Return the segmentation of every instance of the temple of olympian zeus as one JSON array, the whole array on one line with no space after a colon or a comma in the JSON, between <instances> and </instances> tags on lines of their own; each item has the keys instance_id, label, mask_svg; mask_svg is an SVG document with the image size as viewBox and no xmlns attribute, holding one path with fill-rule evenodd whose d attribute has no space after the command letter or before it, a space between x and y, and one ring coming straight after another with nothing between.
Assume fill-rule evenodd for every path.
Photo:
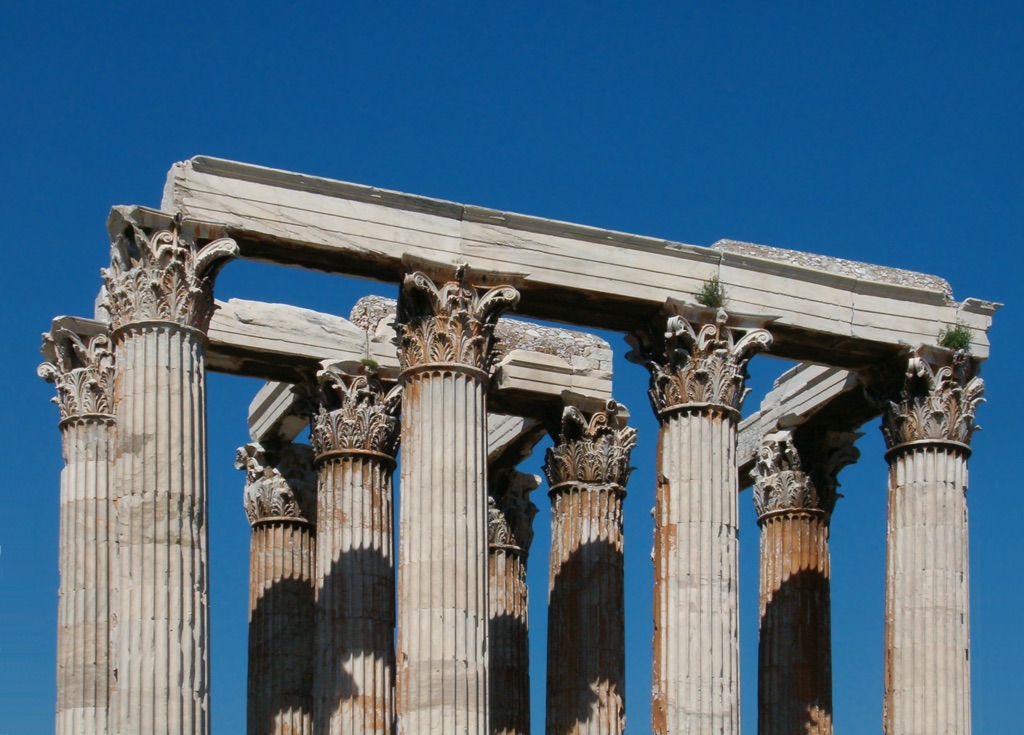
<instances>
[{"instance_id":1,"label":"temple of olympian zeus","mask_svg":"<svg viewBox=\"0 0 1024 735\"><path fill-rule=\"evenodd\" d=\"M751 485L760 528L759 735L832 734L829 524L840 469L859 458L853 442L861 425L880 416L889 468L884 661L884 732L888 735L962 735L970 732L967 465L994 303L955 299L938 277L731 241L697 247L200 157L171 167L160 210L115 206L110 216L111 259L93 317L58 317L44 339L41 375L56 385L62 443L57 734L205 735L209 734L209 634L207 526L206 370L266 379L249 412L252 443L237 450L244 511L251 524L248 716L249 735L372 733L525 735L530 732L526 570L539 477L515 469L545 433L554 439L543 466L551 510L546 733L616 735L624 731L624 607L622 508L636 436L628 418L647 407L619 405L611 395L611 347L593 335L517 321L508 314L627 334L633 360L650 370L650 404L658 420L654 552L653 733L739 734L738 493ZM363 298L348 319L278 304L214 300L215 274L233 257L398 283L399 299ZM747 362L765 351L801 363L781 377L753 415L741 420ZM970 350L937 347L939 331L959 323L971 329ZM702 306L693 297L714 277L727 289L726 309Z\"/></svg>"}]
</instances>

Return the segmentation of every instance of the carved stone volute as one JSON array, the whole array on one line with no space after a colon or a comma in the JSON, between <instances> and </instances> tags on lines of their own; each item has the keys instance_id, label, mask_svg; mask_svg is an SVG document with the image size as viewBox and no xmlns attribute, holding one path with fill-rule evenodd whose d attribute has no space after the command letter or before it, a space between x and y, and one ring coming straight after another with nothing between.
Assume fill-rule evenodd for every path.
<instances>
[{"instance_id":1,"label":"carved stone volute","mask_svg":"<svg viewBox=\"0 0 1024 735\"><path fill-rule=\"evenodd\" d=\"M238 255L238 247L231 238L218 238L201 245L186 232L178 218L165 217L165 225L154 228L144 227L115 207L109 222L111 234L111 266L101 271L107 292L105 305L110 314L113 332L133 323L158 321L168 322L206 332L214 309L213 284L216 274L225 262Z\"/></svg>"},{"instance_id":2,"label":"carved stone volute","mask_svg":"<svg viewBox=\"0 0 1024 735\"><path fill-rule=\"evenodd\" d=\"M419 271L406 276L401 288L395 325L398 335L401 370L405 371L418 366L440 364L458 364L488 372L494 360L494 327L503 311L515 307L519 299L519 292L513 286L501 286L482 292L468 283L468 267L464 265L458 267L454 280L438 288L428 276Z\"/></svg>"},{"instance_id":3,"label":"carved stone volute","mask_svg":"<svg viewBox=\"0 0 1024 735\"><path fill-rule=\"evenodd\" d=\"M624 489L632 469L629 465L629 456L637 440L637 430L626 425L620 414L620 405L612 400L608 400L603 410L593 412L589 418L575 406L566 406L563 412L560 442L547 450L544 471L552 488L564 483L580 483L617 486Z\"/></svg>"},{"instance_id":4,"label":"carved stone volute","mask_svg":"<svg viewBox=\"0 0 1024 735\"><path fill-rule=\"evenodd\" d=\"M251 524L270 519L288 518L316 524L316 505L317 477L313 465L312 449L308 445L288 444L276 450L268 450L259 443L252 443L237 449L235 467L246 471L246 485L243 498L244 509Z\"/></svg>"},{"instance_id":5,"label":"carved stone volute","mask_svg":"<svg viewBox=\"0 0 1024 735\"><path fill-rule=\"evenodd\" d=\"M42 351L46 361L37 368L38 375L56 386L57 396L52 399L58 406L62 421L91 416L112 420L111 392L114 368L114 359L109 337L106 333L101 333L85 340L68 330L56 330L52 333L44 334Z\"/></svg>"},{"instance_id":6,"label":"carved stone volute","mask_svg":"<svg viewBox=\"0 0 1024 735\"><path fill-rule=\"evenodd\" d=\"M885 395L876 390L869 393L884 410L881 430L890 451L910 443L926 441L961 444L966 452L976 428L975 417L977 407L983 402L984 382L978 377L979 363L963 351L954 352L923 347L909 357L905 371L896 389Z\"/></svg>"},{"instance_id":7,"label":"carved stone volute","mask_svg":"<svg viewBox=\"0 0 1024 735\"><path fill-rule=\"evenodd\" d=\"M738 419L743 401L749 391L745 386L747 375L746 367L751 355L770 347L773 338L766 330L758 328L740 329L728 326L730 317L724 309L719 309L713 314L714 322L695 324L680 313L670 314L666 321L659 321L628 336L627 340L633 348L626 358L646 367L651 374L649 396L656 414L662 419L675 410L698 404L721 408ZM691 310L696 315L711 316L711 309ZM670 306L669 310L679 312L678 308Z\"/></svg>"},{"instance_id":8,"label":"carved stone volute","mask_svg":"<svg viewBox=\"0 0 1024 735\"><path fill-rule=\"evenodd\" d=\"M397 452L399 437L399 424L398 415L401 403L401 389L397 386L387 392L373 367L332 364L324 367L317 375L319 387L319 405L312 416L311 427L311 442L318 458L333 452L354 450L373 452L393 458Z\"/></svg>"}]
</instances>

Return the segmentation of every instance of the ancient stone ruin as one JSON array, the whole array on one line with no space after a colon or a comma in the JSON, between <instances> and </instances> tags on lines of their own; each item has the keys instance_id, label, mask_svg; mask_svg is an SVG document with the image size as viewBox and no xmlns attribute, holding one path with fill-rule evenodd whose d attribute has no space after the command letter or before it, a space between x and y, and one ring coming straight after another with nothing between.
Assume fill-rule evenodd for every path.
<instances>
[{"instance_id":1,"label":"ancient stone ruin","mask_svg":"<svg viewBox=\"0 0 1024 735\"><path fill-rule=\"evenodd\" d=\"M829 536L839 470L859 458L853 443L862 424L881 415L890 470L886 587L884 732L890 735L970 733L967 466L994 303L954 299L946 282L936 277L728 240L707 249L205 158L172 166L160 210L115 206L110 216L111 258L94 318L59 317L45 337L40 375L56 385L65 463L61 484L57 734L206 735L209 731L206 370L264 378L249 415L252 443L238 450L237 465L245 474L243 508L252 526L248 682L250 735L372 733L525 735L530 732L526 566L540 478L515 469L545 433L555 439L543 466L552 507L546 733L614 735L624 732L624 601L622 508L637 434L611 392L612 348L595 336L509 318L509 314L625 333L633 348L628 357L650 370L650 402L659 424L655 494L653 732L739 735L738 506L740 489L751 486L760 528L759 734L832 733ZM233 257L398 283L400 299L364 298L347 319L282 305L213 298L216 274ZM741 417L748 361L766 349L797 362L745 421ZM718 282L728 291L728 308L691 296ZM942 329L957 331L964 341L936 345Z\"/></svg>"}]
</instances>

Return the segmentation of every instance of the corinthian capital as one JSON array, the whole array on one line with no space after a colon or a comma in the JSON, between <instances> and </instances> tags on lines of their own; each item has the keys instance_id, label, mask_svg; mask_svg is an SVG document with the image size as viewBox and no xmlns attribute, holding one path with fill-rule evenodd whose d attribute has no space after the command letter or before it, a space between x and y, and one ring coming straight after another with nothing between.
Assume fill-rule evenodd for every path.
<instances>
[{"instance_id":1,"label":"corinthian capital","mask_svg":"<svg viewBox=\"0 0 1024 735\"><path fill-rule=\"evenodd\" d=\"M315 523L317 482L311 447L304 445L289 444L275 451L268 451L260 443L253 443L237 449L235 467L246 471L246 483L243 499L245 512L251 524L271 518L289 518Z\"/></svg>"},{"instance_id":2,"label":"corinthian capital","mask_svg":"<svg viewBox=\"0 0 1024 735\"><path fill-rule=\"evenodd\" d=\"M155 227L142 226L132 212L115 208L108 223L111 236L111 266L102 272L107 292L107 304L114 331L133 322L162 321L206 331L214 308L213 284L216 274L225 262L238 254L237 244L230 238L215 239L200 245L195 238L185 232L179 219L150 213L149 219L161 222Z\"/></svg>"},{"instance_id":3,"label":"corinthian capital","mask_svg":"<svg viewBox=\"0 0 1024 735\"><path fill-rule=\"evenodd\" d=\"M636 429L627 426L619 413L621 406L610 399L603 409L592 413L589 418L575 406L566 406L563 412L560 442L547 450L544 471L552 487L564 482L625 486L632 469L629 465L629 456L638 439Z\"/></svg>"},{"instance_id":4,"label":"corinthian capital","mask_svg":"<svg viewBox=\"0 0 1024 735\"><path fill-rule=\"evenodd\" d=\"M111 395L114 361L109 336L104 332L85 340L70 331L59 329L44 335L42 351L46 361L39 366L37 371L39 376L54 384L58 395L52 399L58 406L61 420L91 416L101 416L108 419L112 414Z\"/></svg>"},{"instance_id":5,"label":"corinthian capital","mask_svg":"<svg viewBox=\"0 0 1024 735\"><path fill-rule=\"evenodd\" d=\"M320 402L312 417L311 428L311 440L317 457L334 451L357 450L376 452L393 458L396 454L399 437L399 422L397 416L400 406L400 390L397 386L388 393L373 369L363 366L330 364L318 373Z\"/></svg>"},{"instance_id":6,"label":"corinthian capital","mask_svg":"<svg viewBox=\"0 0 1024 735\"><path fill-rule=\"evenodd\" d=\"M627 337L633 349L626 357L632 361L645 366L651 373L649 396L653 407L659 418L671 411L692 404L704 404L723 407L738 413L749 390L745 387L747 363L752 355L771 346L772 336L762 328L739 329L728 325L729 316L723 308L713 313L708 309L691 309L691 320L678 313L668 316L667 321L654 324ZM709 320L704 323L693 323L699 317Z\"/></svg>"},{"instance_id":7,"label":"corinthian capital","mask_svg":"<svg viewBox=\"0 0 1024 735\"><path fill-rule=\"evenodd\" d=\"M908 360L907 366L897 389L886 395L880 395L875 390L871 395L884 409L881 429L889 449L917 441L943 441L969 445L976 427L975 418L977 407L983 402L984 382L977 376L979 364L964 351L951 352L927 347L918 349Z\"/></svg>"},{"instance_id":8,"label":"corinthian capital","mask_svg":"<svg viewBox=\"0 0 1024 735\"><path fill-rule=\"evenodd\" d=\"M827 432L812 436L807 444L799 450L791 431L780 431L765 436L757 452L754 469L751 473L754 483L753 499L760 520L770 513L790 511L820 511L830 516L840 495L838 491L839 483L837 478L839 471L859 458L859 452L852 444L861 435L850 432Z\"/></svg>"},{"instance_id":9,"label":"corinthian capital","mask_svg":"<svg viewBox=\"0 0 1024 735\"><path fill-rule=\"evenodd\" d=\"M494 548L509 548L527 553L533 541L533 520L538 511L537 507L530 499L529 494L540 485L540 480L538 476L521 472L508 468L502 468L491 473L489 478L488 517L489 545Z\"/></svg>"},{"instance_id":10,"label":"corinthian capital","mask_svg":"<svg viewBox=\"0 0 1024 735\"><path fill-rule=\"evenodd\" d=\"M428 364L460 364L487 371L494 360L493 341L494 327L503 311L515 307L519 299L519 292L513 286L502 286L483 291L467 284L468 268L464 265L457 268L455 281L447 282L439 288L422 271L405 276L400 293L395 326L398 332L401 370Z\"/></svg>"}]
</instances>

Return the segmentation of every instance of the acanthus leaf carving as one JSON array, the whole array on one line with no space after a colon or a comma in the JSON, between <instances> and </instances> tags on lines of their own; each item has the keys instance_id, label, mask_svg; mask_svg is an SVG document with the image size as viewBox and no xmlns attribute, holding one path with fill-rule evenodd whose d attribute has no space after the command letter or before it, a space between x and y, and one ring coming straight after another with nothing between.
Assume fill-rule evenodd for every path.
<instances>
[{"instance_id":1,"label":"acanthus leaf carving","mask_svg":"<svg viewBox=\"0 0 1024 735\"><path fill-rule=\"evenodd\" d=\"M538 476L517 471L510 468L502 468L491 473L488 484L489 488L488 507L488 527L489 545L493 548L509 548L521 551L527 554L533 539L533 520L538 511L537 507L530 499L529 494L541 484Z\"/></svg>"},{"instance_id":2,"label":"acanthus leaf carving","mask_svg":"<svg viewBox=\"0 0 1024 735\"><path fill-rule=\"evenodd\" d=\"M214 309L213 284L216 274L225 263L239 254L237 244L230 238L216 239L200 247L182 230L179 220L175 217L168 228L147 231L134 222L128 221L122 230L111 236L111 266L101 271L106 288L106 307L111 316L112 329L116 330L128 324L147 321L167 321L206 332Z\"/></svg>"},{"instance_id":3,"label":"acanthus leaf carving","mask_svg":"<svg viewBox=\"0 0 1024 735\"><path fill-rule=\"evenodd\" d=\"M397 452L400 436L398 415L401 403L401 389L397 386L388 391L381 382L376 371L364 366L356 373L334 364L327 366L317 374L320 400L311 420L311 442L318 457L333 451L360 450L376 452L393 458Z\"/></svg>"},{"instance_id":4,"label":"acanthus leaf carving","mask_svg":"<svg viewBox=\"0 0 1024 735\"><path fill-rule=\"evenodd\" d=\"M482 292L468 284L468 267L462 264L456 271L456 280L445 283L439 289L425 273L416 272L406 276L403 282L398 303L395 325L398 335L400 362L402 371L424 364L462 364L488 372L494 361L494 327L503 311L516 307L519 300L519 292L513 286L500 286Z\"/></svg>"},{"instance_id":5,"label":"acanthus leaf carving","mask_svg":"<svg viewBox=\"0 0 1024 735\"><path fill-rule=\"evenodd\" d=\"M881 395L877 389L869 392L869 396L884 410L881 428L887 447L891 449L910 442L927 440L948 441L969 445L976 429L975 418L978 406L984 402L984 381L977 376L978 363L963 350L946 355L935 350L923 348L909 358L896 395Z\"/></svg>"},{"instance_id":6,"label":"acanthus leaf carving","mask_svg":"<svg viewBox=\"0 0 1024 735\"><path fill-rule=\"evenodd\" d=\"M589 419L581 410L572 405L566 406L563 412L560 442L547 449L544 470L551 487L568 482L619 486L624 489L632 469L629 465L629 456L637 441L637 432L635 428L625 426L619 414L621 406L613 400L608 400L603 410L593 412Z\"/></svg>"},{"instance_id":7,"label":"acanthus leaf carving","mask_svg":"<svg viewBox=\"0 0 1024 735\"><path fill-rule=\"evenodd\" d=\"M47 360L38 367L37 372L39 376L55 385L58 395L51 400L59 407L61 420L89 415L111 416L113 412L111 397L114 369L114 357L109 336L105 333L94 335L86 341L73 332L61 329L44 335L43 353Z\"/></svg>"},{"instance_id":8,"label":"acanthus leaf carving","mask_svg":"<svg viewBox=\"0 0 1024 735\"><path fill-rule=\"evenodd\" d=\"M859 459L859 452L852 444L861 435L850 432L826 432L813 438L813 450L798 451L792 431L778 431L764 437L755 455L755 466L751 473L753 480L753 499L759 519L773 512L798 511L821 511L829 518L839 498L837 477L840 470ZM805 461L804 453L810 455Z\"/></svg>"},{"instance_id":9,"label":"acanthus leaf carving","mask_svg":"<svg viewBox=\"0 0 1024 735\"><path fill-rule=\"evenodd\" d=\"M723 309L717 309L713 323L706 323L697 327L678 313L669 316L661 330L658 323L636 331L627 338L633 348L626 358L646 367L651 374L649 396L656 414L661 418L670 410L690 404L707 404L720 406L739 412L749 391L745 384L748 376L746 368L750 358L756 353L770 348L773 339L766 329L739 330L728 326L729 314Z\"/></svg>"},{"instance_id":10,"label":"acanthus leaf carving","mask_svg":"<svg viewBox=\"0 0 1024 735\"><path fill-rule=\"evenodd\" d=\"M250 524L269 518L292 518L316 524L316 505L317 477L313 465L312 450L308 445L288 444L274 451L269 450L259 443L252 443L237 449L235 467L246 471L246 484L243 497L243 506Z\"/></svg>"}]
</instances>

